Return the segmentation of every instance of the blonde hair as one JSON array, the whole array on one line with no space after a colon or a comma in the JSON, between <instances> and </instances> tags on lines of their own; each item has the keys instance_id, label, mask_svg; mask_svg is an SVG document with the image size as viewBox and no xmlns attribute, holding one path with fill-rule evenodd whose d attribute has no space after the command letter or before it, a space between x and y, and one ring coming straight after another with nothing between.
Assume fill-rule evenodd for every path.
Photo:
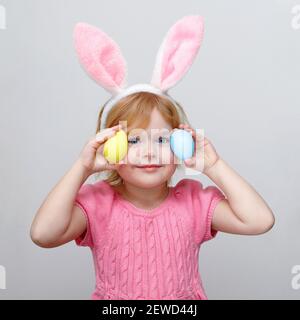
<instances>
[{"instance_id":1,"label":"blonde hair","mask_svg":"<svg viewBox=\"0 0 300 320\"><path fill-rule=\"evenodd\" d=\"M131 128L133 125L142 128L146 128L149 123L151 114L153 109L157 108L167 123L173 128L177 128L181 122L190 125L190 124L184 111L180 104L176 100L180 113L169 99L149 92L137 92L123 98L115 104L109 112L106 119L105 128L108 128L119 124L119 121L127 121L127 129ZM117 186L123 183L123 180L116 170L108 170L107 178L101 179L113 186ZM105 104L100 110L97 122L96 134L100 131L101 125L101 119ZM171 179L168 179L168 186L169 184ZM178 163L176 167L180 166Z\"/></svg>"}]
</instances>

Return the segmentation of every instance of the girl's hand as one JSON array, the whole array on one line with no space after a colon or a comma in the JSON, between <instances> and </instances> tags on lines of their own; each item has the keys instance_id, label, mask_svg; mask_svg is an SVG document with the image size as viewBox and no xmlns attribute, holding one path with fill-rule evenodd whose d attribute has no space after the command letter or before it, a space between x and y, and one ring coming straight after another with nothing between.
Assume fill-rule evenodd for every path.
<instances>
[{"instance_id":1,"label":"girl's hand","mask_svg":"<svg viewBox=\"0 0 300 320\"><path fill-rule=\"evenodd\" d=\"M111 164L105 159L103 155L103 151L104 143L110 138L115 135L116 132L121 129L121 125L116 125L116 126L102 130L89 140L80 153L79 160L84 167L90 175L96 172L107 170L111 170L116 169L119 165L123 163L121 160L118 164Z\"/></svg>"},{"instance_id":2,"label":"girl's hand","mask_svg":"<svg viewBox=\"0 0 300 320\"><path fill-rule=\"evenodd\" d=\"M188 159L184 160L185 165L189 168L199 171L206 174L210 168L212 168L219 158L220 158L211 142L207 138L203 136L198 132L197 132L186 124L179 124L179 128L189 131L191 133L195 143L195 151L193 157ZM198 158L196 162L196 157L203 157L203 159Z\"/></svg>"}]
</instances>

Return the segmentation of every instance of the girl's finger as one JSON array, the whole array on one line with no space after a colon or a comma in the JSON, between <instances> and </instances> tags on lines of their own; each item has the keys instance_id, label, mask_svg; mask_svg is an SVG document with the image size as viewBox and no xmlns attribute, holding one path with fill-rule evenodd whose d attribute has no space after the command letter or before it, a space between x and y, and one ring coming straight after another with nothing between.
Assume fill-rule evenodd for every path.
<instances>
[{"instance_id":1,"label":"girl's finger","mask_svg":"<svg viewBox=\"0 0 300 320\"><path fill-rule=\"evenodd\" d=\"M117 124L119 125L116 125L110 128L113 129L118 129L116 130L122 129L122 125L121 124Z\"/></svg>"},{"instance_id":2,"label":"girl's finger","mask_svg":"<svg viewBox=\"0 0 300 320\"><path fill-rule=\"evenodd\" d=\"M115 168L116 167L112 164L106 164L105 166L105 170L114 170Z\"/></svg>"},{"instance_id":3,"label":"girl's finger","mask_svg":"<svg viewBox=\"0 0 300 320\"><path fill-rule=\"evenodd\" d=\"M209 142L205 137L201 135L197 135L196 142L197 143L202 147L206 146Z\"/></svg>"},{"instance_id":4,"label":"girl's finger","mask_svg":"<svg viewBox=\"0 0 300 320\"><path fill-rule=\"evenodd\" d=\"M186 130L189 131L194 138L196 138L196 134L195 130L191 129Z\"/></svg>"},{"instance_id":5,"label":"girl's finger","mask_svg":"<svg viewBox=\"0 0 300 320\"><path fill-rule=\"evenodd\" d=\"M124 165L124 161L122 160L117 163L113 164L110 163L107 163L106 168L109 170L115 170L119 168L123 163Z\"/></svg>"},{"instance_id":6,"label":"girl's finger","mask_svg":"<svg viewBox=\"0 0 300 320\"><path fill-rule=\"evenodd\" d=\"M97 136L90 140L88 144L93 148L96 150L98 150L104 142L114 135L114 133L116 132L112 131L108 133L107 132L105 136L101 135Z\"/></svg>"},{"instance_id":7,"label":"girl's finger","mask_svg":"<svg viewBox=\"0 0 300 320\"><path fill-rule=\"evenodd\" d=\"M194 129L190 127L190 126L186 124L182 124L181 127L188 131L192 133L194 132Z\"/></svg>"},{"instance_id":8,"label":"girl's finger","mask_svg":"<svg viewBox=\"0 0 300 320\"><path fill-rule=\"evenodd\" d=\"M195 158L193 157L191 158L185 159L184 162L188 167L190 167L194 165L195 163Z\"/></svg>"},{"instance_id":9,"label":"girl's finger","mask_svg":"<svg viewBox=\"0 0 300 320\"><path fill-rule=\"evenodd\" d=\"M200 135L197 134L196 137L196 149L201 150L203 149L205 145L204 142L204 138Z\"/></svg>"},{"instance_id":10,"label":"girl's finger","mask_svg":"<svg viewBox=\"0 0 300 320\"><path fill-rule=\"evenodd\" d=\"M190 125L185 124L181 124L180 123L179 128L181 128L189 132L194 136L195 132L194 131L191 127L188 126Z\"/></svg>"},{"instance_id":11,"label":"girl's finger","mask_svg":"<svg viewBox=\"0 0 300 320\"><path fill-rule=\"evenodd\" d=\"M112 130L117 130L122 128L121 124L120 124L110 127L102 129L99 133L103 133L108 132Z\"/></svg>"},{"instance_id":12,"label":"girl's finger","mask_svg":"<svg viewBox=\"0 0 300 320\"><path fill-rule=\"evenodd\" d=\"M96 142L100 142L100 143L104 141L107 138L109 138L113 136L116 132L118 128L119 127L114 127L110 128L106 129L108 130L102 131L95 136L95 140Z\"/></svg>"},{"instance_id":13,"label":"girl's finger","mask_svg":"<svg viewBox=\"0 0 300 320\"><path fill-rule=\"evenodd\" d=\"M121 125L118 125L111 127L103 129L103 130L99 132L99 134L103 133L104 134L107 132L113 131L117 131L117 130L121 129Z\"/></svg>"},{"instance_id":14,"label":"girl's finger","mask_svg":"<svg viewBox=\"0 0 300 320\"><path fill-rule=\"evenodd\" d=\"M186 128L188 126L185 124L180 124L179 127L182 128Z\"/></svg>"},{"instance_id":15,"label":"girl's finger","mask_svg":"<svg viewBox=\"0 0 300 320\"><path fill-rule=\"evenodd\" d=\"M189 132L191 133L192 137L196 138L196 131L192 128L188 126L187 125L184 129Z\"/></svg>"}]
</instances>

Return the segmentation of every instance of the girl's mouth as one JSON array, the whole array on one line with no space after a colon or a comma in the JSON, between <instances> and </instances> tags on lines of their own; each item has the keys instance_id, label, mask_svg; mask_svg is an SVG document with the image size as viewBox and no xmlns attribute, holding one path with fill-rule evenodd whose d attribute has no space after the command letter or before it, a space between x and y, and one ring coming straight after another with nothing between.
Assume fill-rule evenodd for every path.
<instances>
[{"instance_id":1,"label":"girl's mouth","mask_svg":"<svg viewBox=\"0 0 300 320\"><path fill-rule=\"evenodd\" d=\"M141 169L145 171L147 171L151 172L156 170L162 167L161 165L143 165L139 166L136 166L136 168Z\"/></svg>"},{"instance_id":2,"label":"girl's mouth","mask_svg":"<svg viewBox=\"0 0 300 320\"><path fill-rule=\"evenodd\" d=\"M141 168L158 168L162 166L160 165L139 165L141 166L137 165L136 167Z\"/></svg>"}]
</instances>

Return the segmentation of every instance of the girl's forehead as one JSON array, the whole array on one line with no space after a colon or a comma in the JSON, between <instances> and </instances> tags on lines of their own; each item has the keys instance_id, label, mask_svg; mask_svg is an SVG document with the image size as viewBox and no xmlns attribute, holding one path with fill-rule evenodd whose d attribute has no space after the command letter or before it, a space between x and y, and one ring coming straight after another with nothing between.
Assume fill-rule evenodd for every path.
<instances>
[{"instance_id":1,"label":"girl's forehead","mask_svg":"<svg viewBox=\"0 0 300 320\"><path fill-rule=\"evenodd\" d=\"M155 131L159 130L163 131L172 130L172 128L171 124L167 122L165 118L162 115L157 109L158 108L154 108L152 111L150 116L147 122L148 122L146 127L144 122L144 125L137 120L132 123L128 126L129 131L133 130L137 132L138 130L150 132L153 130Z\"/></svg>"}]
</instances>

